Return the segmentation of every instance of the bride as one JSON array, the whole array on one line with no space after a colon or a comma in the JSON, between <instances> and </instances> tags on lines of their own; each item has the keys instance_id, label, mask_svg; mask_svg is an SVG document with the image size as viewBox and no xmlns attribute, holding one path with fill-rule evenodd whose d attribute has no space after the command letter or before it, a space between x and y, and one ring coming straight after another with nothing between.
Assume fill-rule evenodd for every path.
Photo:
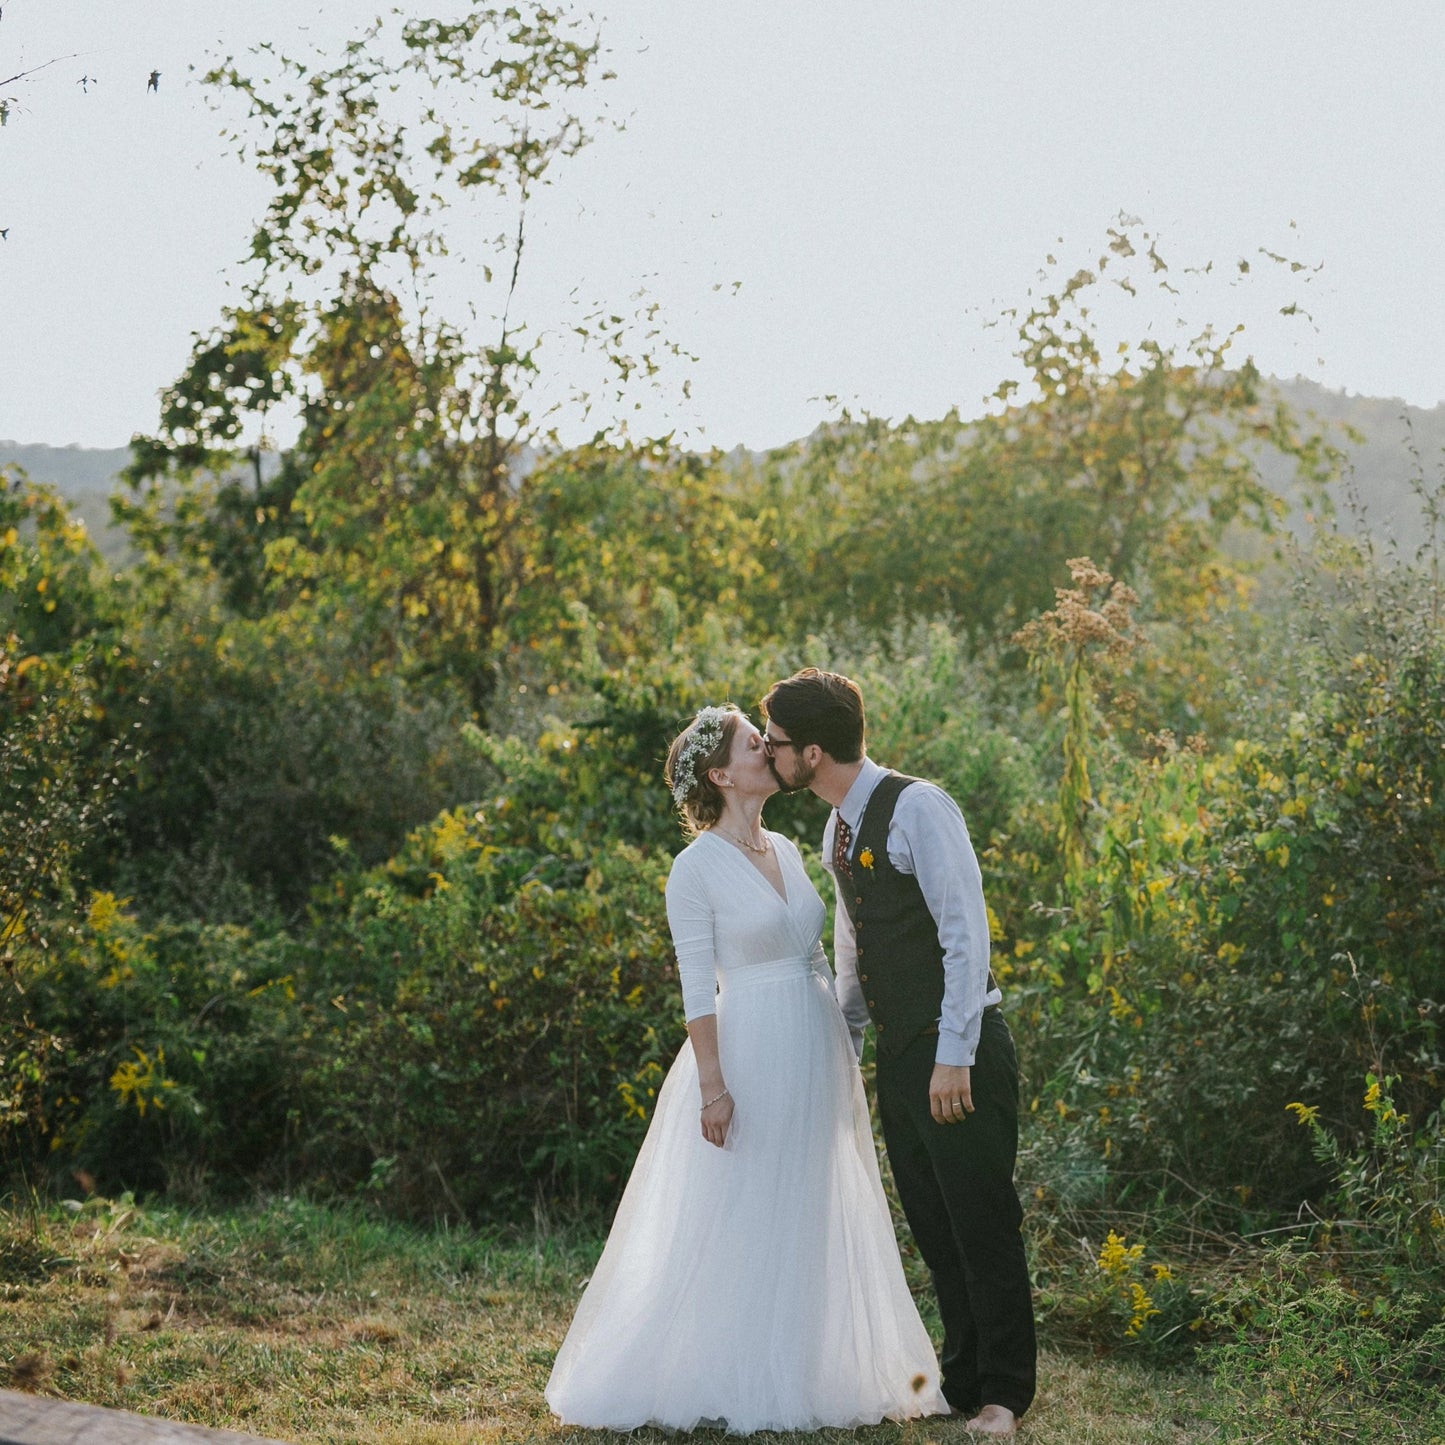
<instances>
[{"instance_id":1,"label":"bride","mask_svg":"<svg viewBox=\"0 0 1445 1445\"><path fill-rule=\"evenodd\" d=\"M735 708L705 707L671 746L665 775L693 841L676 857L667 886L667 910L680 972L688 1036L658 1095L656 1109L603 1251L553 1368L545 1398L565 1424L626 1430L646 1424L678 1429L724 1425L732 1433L855 1426L949 1411L939 1391L934 1351L905 1283L883 1190L861 1080L820 940L826 911L792 842L761 827L762 804L778 787L757 729Z\"/></svg>"}]
</instances>

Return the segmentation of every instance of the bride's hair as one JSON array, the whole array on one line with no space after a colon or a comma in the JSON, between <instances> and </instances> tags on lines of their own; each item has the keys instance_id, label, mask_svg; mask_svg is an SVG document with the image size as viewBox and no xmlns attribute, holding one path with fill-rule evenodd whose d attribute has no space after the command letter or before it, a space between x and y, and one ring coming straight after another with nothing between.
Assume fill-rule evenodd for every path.
<instances>
[{"instance_id":1,"label":"bride's hair","mask_svg":"<svg viewBox=\"0 0 1445 1445\"><path fill-rule=\"evenodd\" d=\"M741 713L736 706L730 704L720 708L704 708L674 740L669 750L664 771L665 780L681 813L686 831L695 836L715 824L722 814L725 800L723 792L708 776L709 770L727 766Z\"/></svg>"}]
</instances>

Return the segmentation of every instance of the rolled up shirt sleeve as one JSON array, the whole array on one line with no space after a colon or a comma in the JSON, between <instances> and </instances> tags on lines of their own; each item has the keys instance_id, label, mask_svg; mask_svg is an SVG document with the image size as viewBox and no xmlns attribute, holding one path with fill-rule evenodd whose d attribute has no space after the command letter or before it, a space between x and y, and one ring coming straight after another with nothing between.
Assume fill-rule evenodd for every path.
<instances>
[{"instance_id":1,"label":"rolled up shirt sleeve","mask_svg":"<svg viewBox=\"0 0 1445 1445\"><path fill-rule=\"evenodd\" d=\"M685 1017L688 1022L716 1013L716 986L714 916L702 876L683 853L675 860L666 885L666 903L669 926L678 963Z\"/></svg>"},{"instance_id":2,"label":"rolled up shirt sleeve","mask_svg":"<svg viewBox=\"0 0 1445 1445\"><path fill-rule=\"evenodd\" d=\"M975 1060L984 1008L1001 1000L1001 993L989 988L990 936L980 868L960 808L946 792L930 784L913 784L901 794L888 835L889 860L916 879L935 922L943 955L944 985L936 1059L939 1064L971 1066Z\"/></svg>"}]
</instances>

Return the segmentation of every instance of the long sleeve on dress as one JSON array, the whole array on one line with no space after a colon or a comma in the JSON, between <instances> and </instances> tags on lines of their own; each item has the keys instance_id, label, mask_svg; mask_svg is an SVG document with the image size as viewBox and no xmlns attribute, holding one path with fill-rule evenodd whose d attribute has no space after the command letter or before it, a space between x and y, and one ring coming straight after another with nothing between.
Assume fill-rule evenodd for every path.
<instances>
[{"instance_id":1,"label":"long sleeve on dress","mask_svg":"<svg viewBox=\"0 0 1445 1445\"><path fill-rule=\"evenodd\" d=\"M685 852L675 859L666 887L666 902L669 925L678 962L685 1017L688 1021L716 1013L716 977L713 911L694 860Z\"/></svg>"}]
</instances>

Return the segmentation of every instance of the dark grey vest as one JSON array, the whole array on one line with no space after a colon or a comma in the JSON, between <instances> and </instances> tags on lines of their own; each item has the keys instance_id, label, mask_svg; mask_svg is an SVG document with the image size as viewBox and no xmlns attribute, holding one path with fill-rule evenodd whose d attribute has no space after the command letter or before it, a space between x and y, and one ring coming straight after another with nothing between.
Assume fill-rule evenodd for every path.
<instances>
[{"instance_id":1,"label":"dark grey vest","mask_svg":"<svg viewBox=\"0 0 1445 1445\"><path fill-rule=\"evenodd\" d=\"M918 779L890 771L877 784L867 804L853 843L851 880L839 878L839 891L853 925L857 944L859 982L875 1030L878 1054L885 1057L898 1054L921 1033L937 1026L944 993L943 952L936 923L916 879L895 869L888 857L887 834L901 793Z\"/></svg>"}]
</instances>

